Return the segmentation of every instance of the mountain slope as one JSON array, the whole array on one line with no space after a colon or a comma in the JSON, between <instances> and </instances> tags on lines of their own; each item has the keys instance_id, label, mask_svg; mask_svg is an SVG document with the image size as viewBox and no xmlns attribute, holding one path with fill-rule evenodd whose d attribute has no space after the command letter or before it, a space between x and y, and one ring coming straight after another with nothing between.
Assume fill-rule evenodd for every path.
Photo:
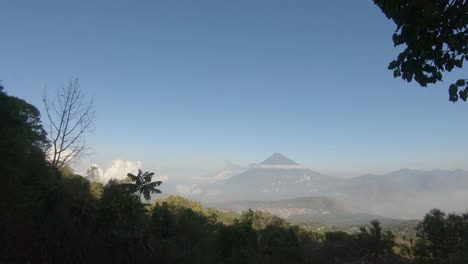
<instances>
[{"instance_id":1,"label":"mountain slope","mask_svg":"<svg viewBox=\"0 0 468 264\"><path fill-rule=\"evenodd\" d=\"M305 196L328 194L333 193L332 189L339 184L340 180L335 178L324 175L303 167L293 161L278 153L275 153L260 164L252 166L243 172L224 180L219 181L205 188L219 194L226 200L252 199L257 200L265 200L295 198Z\"/></svg>"},{"instance_id":2,"label":"mountain slope","mask_svg":"<svg viewBox=\"0 0 468 264\"><path fill-rule=\"evenodd\" d=\"M328 197L338 201L351 212L407 219L422 218L431 208L439 208L449 212L453 211L460 212L468 210L468 172L461 170L435 170L429 171L402 169L382 175L365 175L360 177L344 179L327 176L304 167L281 154L275 153L261 163L252 165L243 171L230 177L202 187L207 195L203 197L204 201L217 201L256 200L262 201L269 200L281 200L313 196Z\"/></svg>"},{"instance_id":3,"label":"mountain slope","mask_svg":"<svg viewBox=\"0 0 468 264\"><path fill-rule=\"evenodd\" d=\"M275 153L273 154L265 160L258 165L298 165L297 163L290 159L279 153Z\"/></svg>"},{"instance_id":4,"label":"mountain slope","mask_svg":"<svg viewBox=\"0 0 468 264\"><path fill-rule=\"evenodd\" d=\"M348 180L342 192L346 194L346 199L349 205L359 210L381 215L409 218L421 217L432 208L439 208L448 211L463 211L468 210L468 206L466 202L468 199L468 172L460 170L437 170L427 171L402 169L397 171L392 172L382 175L366 175Z\"/></svg>"}]
</instances>

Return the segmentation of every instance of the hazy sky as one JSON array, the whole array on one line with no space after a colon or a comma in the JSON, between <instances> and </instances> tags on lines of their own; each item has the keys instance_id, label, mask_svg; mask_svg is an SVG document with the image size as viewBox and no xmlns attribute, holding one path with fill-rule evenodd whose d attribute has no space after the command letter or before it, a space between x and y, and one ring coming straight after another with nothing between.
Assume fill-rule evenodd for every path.
<instances>
[{"instance_id":1,"label":"hazy sky","mask_svg":"<svg viewBox=\"0 0 468 264\"><path fill-rule=\"evenodd\" d=\"M106 168L114 160L140 161L146 170L156 170L162 167L215 169L221 167L225 161L246 164L260 161L273 152L280 152L300 163L320 172L343 176L369 172L383 172L403 167L429 169L436 168L468 168L466 140L468 103L449 103L447 88L450 82L460 76L461 70L446 77L445 83L425 89L392 77L392 72L387 69L388 62L398 54L390 38L395 27L371 1L249 0L223 1L184 1L180 0L152 1L16 1L0 0L0 77L9 93L24 98L41 109L41 96L46 86L52 90L64 85L70 77L79 77L84 91L95 98L97 118L94 131L88 138L95 152L88 162L95 162Z\"/></svg>"}]
</instances>

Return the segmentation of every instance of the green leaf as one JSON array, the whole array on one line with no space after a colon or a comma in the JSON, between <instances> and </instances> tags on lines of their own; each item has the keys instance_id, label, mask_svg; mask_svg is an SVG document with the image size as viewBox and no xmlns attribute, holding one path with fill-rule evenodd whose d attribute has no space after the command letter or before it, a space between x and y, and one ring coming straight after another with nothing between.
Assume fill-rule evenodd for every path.
<instances>
[{"instance_id":1,"label":"green leaf","mask_svg":"<svg viewBox=\"0 0 468 264\"><path fill-rule=\"evenodd\" d=\"M443 60L439 57L437 58L436 58L434 62L435 64L439 69L443 69Z\"/></svg>"},{"instance_id":2,"label":"green leaf","mask_svg":"<svg viewBox=\"0 0 468 264\"><path fill-rule=\"evenodd\" d=\"M464 79L461 79L457 80L456 84L457 86L461 86L465 85L465 80Z\"/></svg>"},{"instance_id":3,"label":"green leaf","mask_svg":"<svg viewBox=\"0 0 468 264\"><path fill-rule=\"evenodd\" d=\"M468 96L468 94L466 90L460 90L459 93L460 98L464 101L466 101Z\"/></svg>"},{"instance_id":4,"label":"green leaf","mask_svg":"<svg viewBox=\"0 0 468 264\"><path fill-rule=\"evenodd\" d=\"M388 69L390 70L394 69L398 67L398 62L395 60L393 60L393 61L389 63Z\"/></svg>"},{"instance_id":5,"label":"green leaf","mask_svg":"<svg viewBox=\"0 0 468 264\"><path fill-rule=\"evenodd\" d=\"M454 62L451 60L449 60L446 64L445 69L446 67L447 72L448 70L449 72L453 70L454 66Z\"/></svg>"},{"instance_id":6,"label":"green leaf","mask_svg":"<svg viewBox=\"0 0 468 264\"><path fill-rule=\"evenodd\" d=\"M458 88L455 84L451 84L449 88L449 100L452 102L456 102L458 101L458 97L457 92L458 92Z\"/></svg>"}]
</instances>

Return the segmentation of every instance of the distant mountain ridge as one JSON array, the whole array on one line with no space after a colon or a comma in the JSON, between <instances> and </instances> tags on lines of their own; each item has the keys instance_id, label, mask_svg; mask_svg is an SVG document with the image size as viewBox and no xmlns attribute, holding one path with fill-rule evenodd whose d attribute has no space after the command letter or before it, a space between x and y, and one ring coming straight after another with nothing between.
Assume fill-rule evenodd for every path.
<instances>
[{"instance_id":1,"label":"distant mountain ridge","mask_svg":"<svg viewBox=\"0 0 468 264\"><path fill-rule=\"evenodd\" d=\"M302 166L279 153L275 153L257 165L252 165L246 170L229 178L219 181L207 187L211 192L220 194L219 198L226 200L253 199L258 199L263 200L296 198L302 196L320 195L328 192L336 181L335 178L320 174Z\"/></svg>"},{"instance_id":2,"label":"distant mountain ridge","mask_svg":"<svg viewBox=\"0 0 468 264\"><path fill-rule=\"evenodd\" d=\"M269 157L259 164L260 165L298 165L297 163L290 159L279 153L274 153Z\"/></svg>"},{"instance_id":3,"label":"distant mountain ridge","mask_svg":"<svg viewBox=\"0 0 468 264\"><path fill-rule=\"evenodd\" d=\"M407 169L402 169L382 175L373 175L369 174L353 178L337 178L322 174L301 166L296 162L279 153L274 153L262 162L253 165L238 173L203 187L209 195L204 197L208 200L222 202L244 200L255 200L259 201L284 200L305 197L326 197L338 202L353 213L362 213L407 219L420 218L431 209L436 207L448 211L461 211L468 210L468 172L463 170L438 170L426 171ZM289 212L293 209L285 207Z\"/></svg>"},{"instance_id":4,"label":"distant mountain ridge","mask_svg":"<svg viewBox=\"0 0 468 264\"><path fill-rule=\"evenodd\" d=\"M216 172L215 176L211 178L213 178L215 180L224 180L229 178L240 173L244 172L247 168L240 166L236 164L230 163L226 163L226 164L220 171Z\"/></svg>"},{"instance_id":5,"label":"distant mountain ridge","mask_svg":"<svg viewBox=\"0 0 468 264\"><path fill-rule=\"evenodd\" d=\"M455 211L459 212L468 210L468 205L466 202L468 199L468 172L461 170L437 170L425 171L409 169L401 169L382 175L366 175L347 180L342 191L346 196L351 205L356 209L382 215L394 215L405 218L421 217L432 208L439 208L450 212Z\"/></svg>"}]
</instances>

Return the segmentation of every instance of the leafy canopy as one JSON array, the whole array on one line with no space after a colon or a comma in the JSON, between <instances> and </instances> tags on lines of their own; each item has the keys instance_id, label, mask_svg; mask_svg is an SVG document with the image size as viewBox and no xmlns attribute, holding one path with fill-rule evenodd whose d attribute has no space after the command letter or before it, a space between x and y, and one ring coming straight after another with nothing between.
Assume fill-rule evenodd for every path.
<instances>
[{"instance_id":1,"label":"leafy canopy","mask_svg":"<svg viewBox=\"0 0 468 264\"><path fill-rule=\"evenodd\" d=\"M393 234L389 231L384 232L378 220L373 220L370 227L361 227L360 231L357 235L357 241L362 250L361 254L362 254L364 258L372 263L378 263L382 262L386 255L390 255L395 244L394 240L395 238Z\"/></svg>"},{"instance_id":2,"label":"leafy canopy","mask_svg":"<svg viewBox=\"0 0 468 264\"><path fill-rule=\"evenodd\" d=\"M464 60L468 60L468 36L467 32L468 16L468 0L374 0L375 4L381 9L384 14L396 24L397 28L393 36L393 41L395 46L405 45L406 47L395 60L390 62L388 69L393 70L394 77L400 77L408 82L414 80L419 83L422 87L442 81L444 71L451 72L455 67L462 68ZM449 101L456 102L460 98L466 102L468 97L468 79L461 79L449 86Z\"/></svg>"},{"instance_id":3,"label":"leafy canopy","mask_svg":"<svg viewBox=\"0 0 468 264\"><path fill-rule=\"evenodd\" d=\"M458 262L454 260L462 259L466 260L468 256L468 213L460 214L451 213L447 214L438 209L434 209L425 215L424 220L418 224L417 231L417 235L418 239L414 247L415 257L423 263L437 263L443 260L452 260L447 263L467 263L462 261Z\"/></svg>"},{"instance_id":4,"label":"leafy canopy","mask_svg":"<svg viewBox=\"0 0 468 264\"><path fill-rule=\"evenodd\" d=\"M161 191L156 188L162 184L162 183L163 182L159 181L152 182L152 178L155 174L152 172L147 172L143 173L140 169L137 175L131 174L133 173L128 173L127 176L130 180L131 181L135 183L131 184L128 184L129 190L133 193L138 193L139 196L143 195L143 197L147 200L151 199L151 194L154 193L161 193Z\"/></svg>"}]
</instances>

